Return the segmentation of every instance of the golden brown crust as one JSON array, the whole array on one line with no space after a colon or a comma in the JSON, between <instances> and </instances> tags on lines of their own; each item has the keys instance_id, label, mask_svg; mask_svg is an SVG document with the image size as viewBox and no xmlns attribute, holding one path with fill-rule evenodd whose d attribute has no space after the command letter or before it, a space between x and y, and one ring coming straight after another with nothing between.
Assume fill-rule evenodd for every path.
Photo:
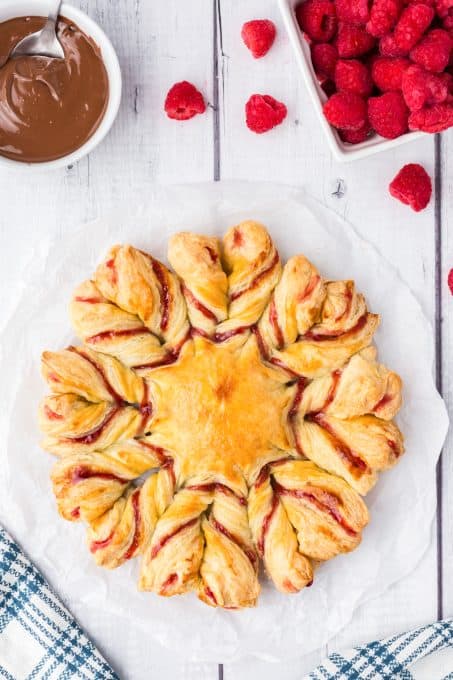
<instances>
[{"instance_id":1,"label":"golden brown crust","mask_svg":"<svg viewBox=\"0 0 453 680\"><path fill-rule=\"evenodd\" d=\"M84 345L42 355L42 373L52 392L40 406L39 423L45 437L43 447L60 457L51 473L59 514L71 521L82 520L88 525L87 544L97 564L112 569L141 554L140 589L168 596L193 590L205 604L231 609L255 606L259 594L258 565L260 558L278 590L290 594L312 584L315 565L357 547L369 515L361 498L374 484L380 471L393 466L403 451L403 437L393 420L401 405L401 378L378 362L371 343L380 318L372 314L352 281L327 281L303 255L291 258L283 269L276 249L264 226L250 221L234 226L222 241L185 232L172 237L168 256L176 274L149 255L128 245L113 247L92 278L78 287L71 303L71 319Z\"/></svg>"}]
</instances>

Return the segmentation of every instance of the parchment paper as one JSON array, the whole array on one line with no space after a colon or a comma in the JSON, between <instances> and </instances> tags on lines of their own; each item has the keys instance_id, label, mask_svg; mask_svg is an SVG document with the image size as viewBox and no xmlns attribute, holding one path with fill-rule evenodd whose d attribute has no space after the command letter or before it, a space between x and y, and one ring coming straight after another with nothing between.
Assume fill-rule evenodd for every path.
<instances>
[{"instance_id":1,"label":"parchment paper","mask_svg":"<svg viewBox=\"0 0 453 680\"><path fill-rule=\"evenodd\" d=\"M68 604L75 616L111 660L119 659L129 678L147 677L140 665L140 649L159 644L188 661L233 661L247 654L274 661L304 655L323 645L350 620L355 608L413 570L427 548L435 509L435 466L448 426L446 411L433 383L433 332L415 297L387 261L334 214L295 189L272 185L225 183L151 189L139 207L125 207L124 212L81 227L78 231L55 243L28 266L21 298L3 336L1 410L3 470L0 521L9 529ZM353 278L366 296L371 310L383 316L376 338L380 359L401 374L405 384L404 405L398 421L406 437L407 453L395 469L382 475L376 489L367 497L372 519L359 550L333 560L318 570L313 587L293 596L280 595L265 579L258 608L241 612L229 612L208 608L191 595L168 599L136 592L137 560L112 572L96 567L86 547L83 526L68 523L58 517L49 481L52 457L40 450L36 420L37 402L46 393L39 374L39 359L42 349L58 349L75 340L69 324L67 307L73 288L92 273L101 255L115 242L129 242L164 260L169 234L182 229L221 235L229 226L249 217L267 224L283 259L301 251L310 258L327 278ZM126 639L135 641L134 650L124 644Z\"/></svg>"}]
</instances>

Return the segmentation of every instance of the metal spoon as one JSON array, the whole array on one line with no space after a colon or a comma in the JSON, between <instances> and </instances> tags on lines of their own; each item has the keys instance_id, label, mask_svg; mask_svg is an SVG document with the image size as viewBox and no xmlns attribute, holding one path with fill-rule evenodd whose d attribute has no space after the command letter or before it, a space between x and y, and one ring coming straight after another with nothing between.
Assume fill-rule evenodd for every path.
<instances>
[{"instance_id":1,"label":"metal spoon","mask_svg":"<svg viewBox=\"0 0 453 680\"><path fill-rule=\"evenodd\" d=\"M63 59L65 55L62 47L57 37L56 28L57 21L62 0L52 0L50 9L46 23L42 29L25 37L16 45L9 57L30 56L43 56Z\"/></svg>"}]
</instances>

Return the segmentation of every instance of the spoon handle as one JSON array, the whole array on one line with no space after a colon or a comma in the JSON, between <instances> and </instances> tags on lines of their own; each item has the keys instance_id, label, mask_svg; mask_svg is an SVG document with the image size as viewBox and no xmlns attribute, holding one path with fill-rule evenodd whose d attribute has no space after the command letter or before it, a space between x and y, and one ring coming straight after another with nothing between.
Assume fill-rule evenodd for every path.
<instances>
[{"instance_id":1,"label":"spoon handle","mask_svg":"<svg viewBox=\"0 0 453 680\"><path fill-rule=\"evenodd\" d=\"M49 26L53 26L55 29L59 14L60 8L63 0L52 0L51 7L48 13L48 17L45 28L47 29Z\"/></svg>"}]
</instances>

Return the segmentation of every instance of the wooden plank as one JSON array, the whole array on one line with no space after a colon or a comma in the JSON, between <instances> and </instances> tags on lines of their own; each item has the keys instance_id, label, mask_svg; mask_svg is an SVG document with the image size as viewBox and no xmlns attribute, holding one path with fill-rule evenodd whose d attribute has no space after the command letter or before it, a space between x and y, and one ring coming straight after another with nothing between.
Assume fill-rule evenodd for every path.
<instances>
[{"instance_id":1,"label":"wooden plank","mask_svg":"<svg viewBox=\"0 0 453 680\"><path fill-rule=\"evenodd\" d=\"M441 198L438 229L438 247L439 265L438 288L439 312L438 318L440 358L439 367L439 383L451 419L453 414L453 367L451 361L453 349L453 300L447 284L448 274L453 267L453 238L451 227L453 216L453 161L451 157L453 152L453 135L450 131L443 134L439 139L440 162L438 179ZM439 471L439 517L440 521L439 534L439 572L442 600L442 606L439 611L440 618L453 615L453 584L451 576L453 568L453 515L451 511L451 500L453 492L453 458L451 454L453 447L453 434L451 428L445 444Z\"/></svg>"},{"instance_id":2,"label":"wooden plank","mask_svg":"<svg viewBox=\"0 0 453 680\"><path fill-rule=\"evenodd\" d=\"M416 294L429 320L434 323L435 310L433 290L435 237L433 204L423 213L417 215L390 197L387 186L396 173L406 162L420 162L433 174L435 163L434 138L428 137L390 152L352 163L340 164L332 158L298 71L275 5L267 5L264 12L260 0L250 0L246 5L219 0L219 97L220 175L223 179L270 180L303 186L309 193L348 220L360 234L374 244L394 265ZM436 619L436 545L434 539L428 552L413 574L397 584L379 599L364 605L344 632L332 640L329 650L355 644ZM270 94L285 102L288 108L288 117L282 125L267 134L255 135L246 128L244 121L244 105L249 96L255 92ZM253 18L270 18L277 24L278 33L276 44L265 58L255 61L241 43L240 32L243 22ZM251 661L224 665L225 678L250 675ZM284 680L294 677L296 663L278 667L278 675ZM272 666L268 673L276 672L276 666Z\"/></svg>"}]
</instances>

